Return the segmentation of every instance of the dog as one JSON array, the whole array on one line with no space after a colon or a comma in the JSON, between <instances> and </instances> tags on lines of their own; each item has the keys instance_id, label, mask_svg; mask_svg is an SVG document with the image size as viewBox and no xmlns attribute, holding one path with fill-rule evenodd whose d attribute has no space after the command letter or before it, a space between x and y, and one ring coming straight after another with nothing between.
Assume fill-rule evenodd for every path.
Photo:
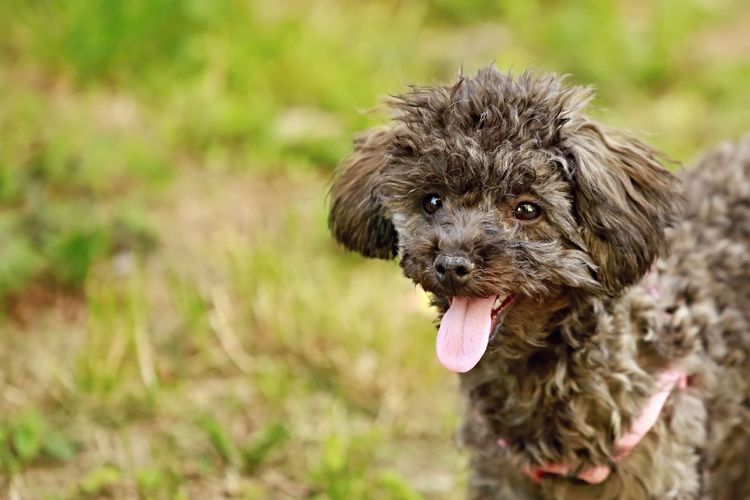
<instances>
[{"instance_id":1,"label":"dog","mask_svg":"<svg viewBox=\"0 0 750 500\"><path fill-rule=\"evenodd\" d=\"M720 147L677 176L664 167L672 161L627 133L606 127L584 114L593 91L568 84L559 76L529 72L514 76L488 67L449 86L416 87L388 102L393 118L389 127L371 130L355 140L354 150L336 172L330 191L329 227L336 241L369 258L398 259L404 275L429 293L440 317L436 353L444 367L459 373L466 409L459 440L471 453L470 499L750 499L750 138Z\"/></svg>"}]
</instances>

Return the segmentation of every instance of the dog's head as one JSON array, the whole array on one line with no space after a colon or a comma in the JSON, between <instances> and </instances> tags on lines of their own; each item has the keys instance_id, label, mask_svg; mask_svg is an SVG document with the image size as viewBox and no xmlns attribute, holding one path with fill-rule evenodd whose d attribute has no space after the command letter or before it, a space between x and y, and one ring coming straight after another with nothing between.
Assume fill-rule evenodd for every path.
<instances>
[{"instance_id":1,"label":"dog's head","mask_svg":"<svg viewBox=\"0 0 750 500\"><path fill-rule=\"evenodd\" d=\"M499 314L519 300L559 304L564 297L583 293L616 296L645 274L662 246L665 228L671 220L677 195L675 178L659 163L660 155L634 138L598 125L581 112L592 94L588 89L564 86L558 77L525 75L514 78L490 68L480 71L475 78L461 77L453 87L415 88L390 102L395 124L387 129L371 131L356 141L354 151L340 168L331 191L330 228L343 245L368 257L392 258L398 255L405 275L428 291L448 299L451 305L443 318L438 338L438 354L446 367L465 372L480 361Z\"/></svg>"}]
</instances>

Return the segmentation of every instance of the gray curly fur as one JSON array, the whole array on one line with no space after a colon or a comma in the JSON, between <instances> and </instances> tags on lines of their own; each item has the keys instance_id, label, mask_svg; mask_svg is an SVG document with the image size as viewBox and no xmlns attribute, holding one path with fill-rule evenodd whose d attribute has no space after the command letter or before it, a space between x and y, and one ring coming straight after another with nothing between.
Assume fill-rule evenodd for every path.
<instances>
[{"instance_id":1,"label":"gray curly fur","mask_svg":"<svg viewBox=\"0 0 750 500\"><path fill-rule=\"evenodd\" d=\"M480 266L460 295L475 297L515 293L519 298L493 333L489 348L478 365L460 378L467 409L460 437L472 455L471 498L586 499L735 499L750 498L750 214L750 138L712 152L677 178L662 166L667 159L633 137L598 124L582 113L592 94L589 89L565 85L557 76L526 73L514 78L488 67L447 87L417 87L390 101L394 125L364 134L339 170L331 190L330 226L335 238L348 247L369 257L390 258L399 255L403 274L432 294L435 307L443 314L453 293L436 280L433 262L438 252L461 250ZM672 393L655 426L624 461L613 462L613 442L627 430L655 389L654 376L668 366L680 367L689 373L689 388ZM537 485L518 472L524 467L557 462L578 465L578 470L609 463L614 471L603 484L589 485L570 478L550 476ZM540 205L544 215L532 223L514 220L511 209L526 199ZM443 207L432 216L422 210L423 199L432 192L442 195ZM498 437L508 441L507 449L496 445Z\"/></svg>"}]
</instances>

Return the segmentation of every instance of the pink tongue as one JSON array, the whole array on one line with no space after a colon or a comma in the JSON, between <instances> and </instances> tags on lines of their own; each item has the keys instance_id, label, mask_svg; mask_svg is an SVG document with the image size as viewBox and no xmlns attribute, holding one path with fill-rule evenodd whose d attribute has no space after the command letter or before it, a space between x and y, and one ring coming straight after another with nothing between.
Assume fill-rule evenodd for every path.
<instances>
[{"instance_id":1,"label":"pink tongue","mask_svg":"<svg viewBox=\"0 0 750 500\"><path fill-rule=\"evenodd\" d=\"M438 358L445 368L452 371L461 373L469 371L479 362L487 347L489 339L492 320L491 315L496 296L478 299L461 297L454 297L449 309L444 315L438 332L436 349Z\"/></svg>"}]
</instances>

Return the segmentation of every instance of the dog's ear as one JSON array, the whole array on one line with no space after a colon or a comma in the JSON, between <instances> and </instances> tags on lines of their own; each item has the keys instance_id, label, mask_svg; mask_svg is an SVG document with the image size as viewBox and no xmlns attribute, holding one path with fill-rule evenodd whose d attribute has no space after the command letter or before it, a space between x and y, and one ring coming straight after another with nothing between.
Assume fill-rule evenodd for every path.
<instances>
[{"instance_id":1,"label":"dog's ear","mask_svg":"<svg viewBox=\"0 0 750 500\"><path fill-rule=\"evenodd\" d=\"M634 283L646 273L663 247L665 229L672 221L678 206L679 199L677 179L659 163L666 158L634 138L603 127L585 118L578 118L563 125L560 137L572 166L568 165L572 178L575 211L585 244L598 267L598 280L610 293L617 294L625 287Z\"/></svg>"},{"instance_id":2,"label":"dog's ear","mask_svg":"<svg viewBox=\"0 0 750 500\"><path fill-rule=\"evenodd\" d=\"M398 251L397 233L384 210L378 192L383 173L387 165L387 157L391 139L390 130L373 130L358 138L355 142L354 150L340 166L330 192L331 202L328 225L335 238L346 247L367 257L386 259L395 257Z\"/></svg>"}]
</instances>

